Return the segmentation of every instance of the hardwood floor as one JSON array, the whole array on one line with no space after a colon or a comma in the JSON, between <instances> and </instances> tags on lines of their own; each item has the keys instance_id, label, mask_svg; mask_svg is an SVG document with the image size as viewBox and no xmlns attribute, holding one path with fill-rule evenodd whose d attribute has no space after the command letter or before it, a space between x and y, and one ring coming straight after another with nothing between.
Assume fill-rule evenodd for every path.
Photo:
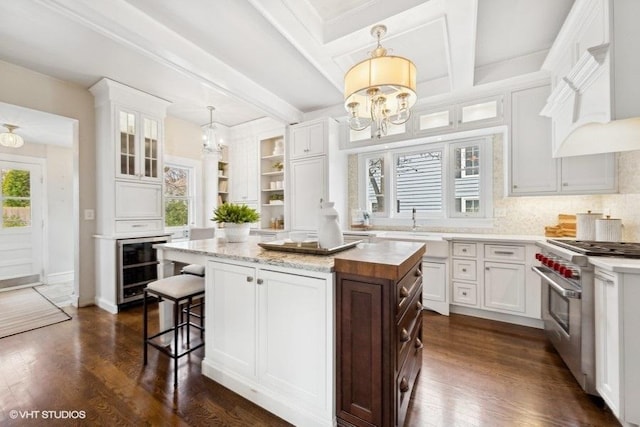
<instances>
[{"instance_id":1,"label":"hardwood floor","mask_svg":"<svg viewBox=\"0 0 640 427\"><path fill-rule=\"evenodd\" d=\"M142 368L141 323L141 306L113 316L95 307L79 309L67 308L73 320L0 340L0 426L44 425L71 425L286 426L285 422L199 374L202 349L180 360L178 389L174 393L170 360L151 348L148 367ZM542 331L458 315L446 317L427 312L424 318L424 337L425 347L423 364L406 426L614 426L618 423L608 411L602 409L582 392L561 360L543 338ZM78 414L59 411L84 411L84 419L52 418ZM25 419L23 413L13 420L11 410L30 411L31 419ZM45 421L41 412L37 417L33 411L51 411Z\"/></svg>"}]
</instances>

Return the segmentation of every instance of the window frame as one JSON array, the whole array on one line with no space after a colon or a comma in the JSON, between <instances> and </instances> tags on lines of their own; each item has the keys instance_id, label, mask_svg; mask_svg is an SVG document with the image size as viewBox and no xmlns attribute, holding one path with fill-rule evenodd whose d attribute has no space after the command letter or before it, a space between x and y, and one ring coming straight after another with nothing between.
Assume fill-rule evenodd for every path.
<instances>
[{"instance_id":1,"label":"window frame","mask_svg":"<svg viewBox=\"0 0 640 427\"><path fill-rule=\"evenodd\" d=\"M358 201L360 206L367 208L367 195L368 189L367 174L367 166L369 158L384 157L384 164L385 205L384 212L372 213L372 220L374 224L385 226L404 226L412 224L412 214L408 212L395 212L396 190L396 160L398 156L429 151L441 151L443 156L442 173L442 212L417 212L416 218L421 226L442 226L491 227L493 223L493 137L493 133L464 138L460 138L443 141L434 142L422 140L407 141L403 144L390 149L362 152L358 153L359 183ZM479 212L456 212L454 192L455 188L455 168L453 164L455 160L454 149L475 145L479 146L480 200L480 207Z\"/></svg>"},{"instance_id":2,"label":"window frame","mask_svg":"<svg viewBox=\"0 0 640 427\"><path fill-rule=\"evenodd\" d=\"M184 238L189 234L185 231L192 227L197 227L201 222L202 211L201 182L201 162L193 159L171 156L165 156L162 168L163 209L163 217L166 206L166 200L167 196L164 175L164 167L172 167L189 170L189 182L188 191L190 195L189 214L189 223L183 226L166 226L166 218L163 218L163 226L165 231L172 234L172 239L176 240ZM169 198L176 198L172 196Z\"/></svg>"}]
</instances>

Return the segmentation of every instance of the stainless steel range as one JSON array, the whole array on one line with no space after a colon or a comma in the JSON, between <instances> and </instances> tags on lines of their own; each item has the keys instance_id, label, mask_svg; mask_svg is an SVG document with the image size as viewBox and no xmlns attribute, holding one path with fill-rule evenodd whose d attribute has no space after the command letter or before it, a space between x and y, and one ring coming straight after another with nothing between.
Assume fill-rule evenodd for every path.
<instances>
[{"instance_id":1,"label":"stainless steel range","mask_svg":"<svg viewBox=\"0 0 640 427\"><path fill-rule=\"evenodd\" d=\"M593 268L588 261L588 256L606 256L640 258L640 243L583 241L579 240L548 240L536 244L542 249L535 256L541 265L531 267L542 279L542 315L546 334L583 389L589 394L598 395L595 386L595 342L594 307L594 277Z\"/></svg>"}]
</instances>

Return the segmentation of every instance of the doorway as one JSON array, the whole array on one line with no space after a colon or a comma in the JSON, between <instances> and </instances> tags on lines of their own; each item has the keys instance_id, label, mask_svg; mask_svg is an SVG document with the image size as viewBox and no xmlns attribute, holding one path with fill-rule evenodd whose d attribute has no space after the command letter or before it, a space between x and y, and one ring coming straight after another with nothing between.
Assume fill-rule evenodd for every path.
<instances>
[{"instance_id":1,"label":"doorway","mask_svg":"<svg viewBox=\"0 0 640 427\"><path fill-rule=\"evenodd\" d=\"M0 204L2 211L2 217L0 221L0 286L7 287L33 283L41 283L43 279L44 238L43 233L43 210L45 198L43 192L43 161L39 159L33 159L15 160L19 156L0 156Z\"/></svg>"}]
</instances>

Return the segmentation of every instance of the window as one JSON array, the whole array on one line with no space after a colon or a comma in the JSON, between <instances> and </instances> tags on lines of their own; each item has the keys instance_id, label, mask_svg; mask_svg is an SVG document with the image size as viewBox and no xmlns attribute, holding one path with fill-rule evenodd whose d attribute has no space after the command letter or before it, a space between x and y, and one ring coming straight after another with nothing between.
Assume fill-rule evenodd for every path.
<instances>
[{"instance_id":1,"label":"window","mask_svg":"<svg viewBox=\"0 0 640 427\"><path fill-rule=\"evenodd\" d=\"M194 192L193 175L193 169L189 167L167 164L164 166L164 184L165 206L165 227L184 227L194 223L193 214L193 196Z\"/></svg>"},{"instance_id":2,"label":"window","mask_svg":"<svg viewBox=\"0 0 640 427\"><path fill-rule=\"evenodd\" d=\"M443 179L442 175L443 167L443 155L442 150L429 150L406 154L399 154L395 156L395 172L396 202L395 213L411 213L414 208L417 212L442 213L443 199Z\"/></svg>"},{"instance_id":3,"label":"window","mask_svg":"<svg viewBox=\"0 0 640 427\"><path fill-rule=\"evenodd\" d=\"M27 227L31 226L31 176L29 170L15 169L0 169L0 199L2 206L2 221L0 228Z\"/></svg>"},{"instance_id":4,"label":"window","mask_svg":"<svg viewBox=\"0 0 640 427\"><path fill-rule=\"evenodd\" d=\"M418 218L433 220L447 220L453 218L486 218L490 211L492 193L491 186L491 163L492 155L490 138L479 138L438 143L424 144L395 149L390 151L364 154L360 155L363 173L360 181L365 183L363 194L365 209L371 212L374 218L392 220L399 219L398 225L404 220L411 217L414 208Z\"/></svg>"}]
</instances>

